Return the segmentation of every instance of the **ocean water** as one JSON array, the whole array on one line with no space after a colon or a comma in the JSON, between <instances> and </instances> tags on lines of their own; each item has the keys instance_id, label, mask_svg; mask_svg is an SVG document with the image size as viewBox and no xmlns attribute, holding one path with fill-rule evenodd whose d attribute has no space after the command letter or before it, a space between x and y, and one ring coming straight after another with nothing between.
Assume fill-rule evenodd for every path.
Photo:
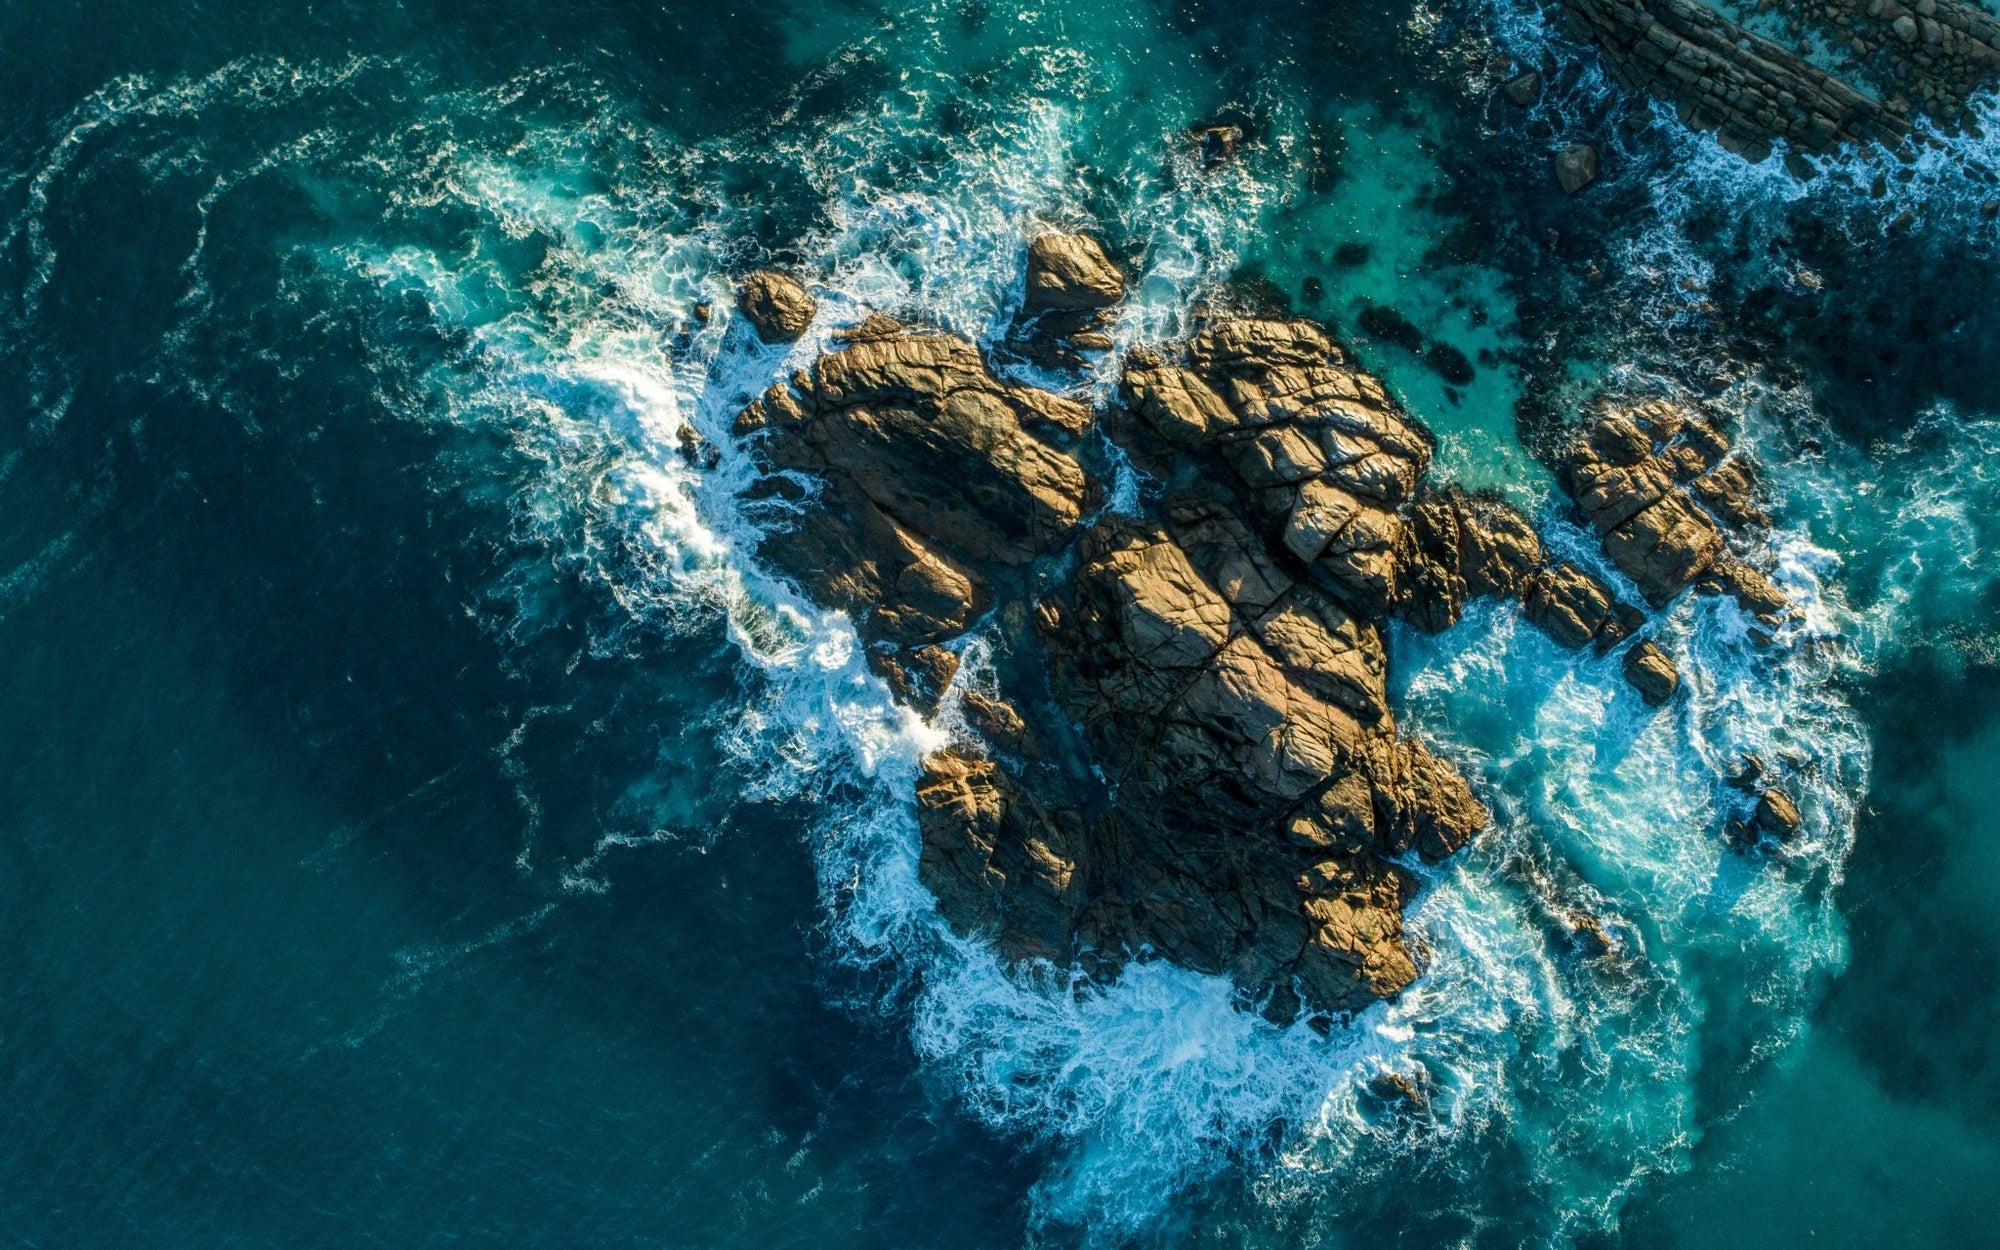
<instances>
[{"instance_id":1,"label":"ocean water","mask_svg":"<svg viewBox=\"0 0 2000 1250\"><path fill-rule=\"evenodd\" d=\"M0 1244L30 1246L1696 1246L1988 1244L2000 1148L2000 394L1996 139L1954 137L1913 163L1853 154L1808 183L1742 163L1609 92L1589 59L1515 0L1439 5L807 4L225 3L6 7L0 42L0 693ZM1606 384L1700 398L1729 415L1768 471L1777 578L1806 611L1765 647L1730 604L1681 601L1659 623L1690 693L1649 714L1610 662L1568 654L1492 605L1441 636L1395 635L1393 689L1404 717L1463 766L1496 812L1493 829L1427 880L1410 920L1429 961L1413 989L1326 1036L1240 1013L1219 980L1145 964L1101 992L1005 979L988 951L948 934L917 880L910 778L948 729L901 712L860 662L853 632L755 564L757 538L788 519L739 500L751 468L726 431L739 406L870 308L992 337L1020 302L1025 232L1043 223L1096 230L1134 273L1119 348L1169 340L1224 291L1324 318L1441 436L1437 475L1508 492L1571 559L1601 565L1529 448L1548 422ZM727 313L732 275L771 262L808 274L822 313L802 344L766 349ZM1733 852L1721 827L1744 803L1719 777L1756 752L1800 795L1807 832L1780 852ZM1362 1093L1372 1076L1421 1066L1435 1094L1425 1115L1388 1117ZM1605 177L1574 200L1551 187L1550 155L1579 138L1599 145ZM1204 171L1184 136L1215 117L1246 124L1242 159ZM1513 66L1550 59L1550 92L1530 111L1494 96ZM684 424L722 449L706 472L677 453ZM1594 916L1617 949L1592 959L1572 933Z\"/></svg>"}]
</instances>

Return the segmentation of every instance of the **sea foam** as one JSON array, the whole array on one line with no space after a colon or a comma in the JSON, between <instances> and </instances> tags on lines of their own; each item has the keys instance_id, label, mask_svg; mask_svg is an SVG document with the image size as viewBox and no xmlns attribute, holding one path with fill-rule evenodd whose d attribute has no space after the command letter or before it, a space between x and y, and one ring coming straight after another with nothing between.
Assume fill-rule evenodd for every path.
<instances>
[{"instance_id":1,"label":"sea foam","mask_svg":"<svg viewBox=\"0 0 2000 1250\"><path fill-rule=\"evenodd\" d=\"M1245 1176L1234 1197L1331 1229L1412 1168L1422 1168L1439 1204L1481 1220L1528 1203L1545 1238L1609 1224L1634 1183L1686 1166L1694 1140L1703 1034L1730 1016L1754 1063L1799 1032L1817 988L1842 963L1844 933L1831 899L1868 775L1867 742L1842 693L1922 596L1976 576L1991 483L1903 480L1882 523L1915 545L1952 551L1957 570L1889 564L1898 592L1857 608L1833 585L1839 564L1814 537L1826 498L1857 499L1871 466L1824 461L1779 490L1787 523L1774 538L1779 579L1804 615L1764 649L1729 603L1681 600L1658 627L1688 680L1689 697L1657 713L1643 709L1610 660L1562 652L1507 607L1484 604L1437 638L1396 630L1396 699L1406 723L1462 766L1495 811L1494 828L1454 862L1418 869L1426 885L1408 920L1426 969L1411 990L1323 1036L1239 1010L1225 981L1150 962L1101 987L1053 971L1009 976L988 947L950 933L918 878L912 787L918 762L953 730L900 709L866 668L853 627L758 566L757 545L787 517L742 502L755 467L728 431L742 402L831 344L830 331L873 307L990 338L1020 298L1023 233L1044 221L1090 224L1133 246L1139 264L1119 343L1163 342L1185 331L1192 307L1224 280L1267 209L1295 192L1238 170L1215 184L1176 183L1157 173L1188 103L1169 97L1117 120L1133 145L1125 197L1110 203L1077 169L1096 121L1076 102L1108 88L1075 58L1054 57L987 106L988 119L919 164L891 157L930 142L935 103L918 92L775 145L808 166L825 203L824 224L801 245L823 312L800 344L766 348L729 314L729 276L751 258L729 204L703 183L704 161L657 160L659 183L592 188L588 171L607 152L666 152L620 117L481 144L482 126L510 106L509 90L440 96L423 124L347 147L273 146L256 177L296 164L320 179L376 179L407 186L408 203L316 247L311 275L353 304L414 307L456 337L409 418L476 427L506 439L531 470L511 488L520 529L573 577L599 584L635 619L728 634L742 659L741 703L718 718L744 799L789 798L814 814L803 835L817 866L828 958L855 965L965 1112L1037 1146L1050 1163L1032 1198L1037 1225L1116 1243L1156 1225L1188 1190ZM1808 827L1796 845L1764 857L1729 851L1721 828L1745 801L1719 779L1745 751L1765 756L1800 793ZM1383 1073L1422 1078L1430 1099L1419 1115L1395 1115L1364 1092ZM618 888L603 847L551 869L575 891ZM418 214L447 206L476 220L475 247L423 239ZM1615 579L1586 536L1552 514L1540 519L1554 549ZM721 453L706 472L679 457L680 429L691 425ZM1776 427L1761 399L1738 396L1752 449ZM525 587L495 630L526 629L545 607ZM1614 950L1596 957L1574 936L1582 916L1598 923ZM508 242L543 241L531 275L507 264ZM1660 263L1696 264L1667 232ZM206 314L199 299L183 304L188 334ZM525 845L524 871L553 852Z\"/></svg>"}]
</instances>

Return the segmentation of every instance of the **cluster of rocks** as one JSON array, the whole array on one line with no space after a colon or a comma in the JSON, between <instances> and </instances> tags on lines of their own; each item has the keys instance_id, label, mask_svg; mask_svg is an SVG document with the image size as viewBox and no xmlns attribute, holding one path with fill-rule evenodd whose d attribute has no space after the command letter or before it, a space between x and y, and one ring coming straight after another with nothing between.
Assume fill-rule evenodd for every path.
<instances>
[{"instance_id":1,"label":"cluster of rocks","mask_svg":"<svg viewBox=\"0 0 2000 1250\"><path fill-rule=\"evenodd\" d=\"M1725 535L1763 530L1770 523L1758 503L1758 469L1750 459L1733 451L1728 437L1716 425L1674 404L1655 399L1623 406L1603 399L1572 442L1560 473L1562 483L1596 534L1609 561L1633 581L1649 605L1660 608L1686 588L1730 595L1767 630L1778 628L1789 605L1785 597L1762 572L1730 552Z\"/></svg>"},{"instance_id":2,"label":"cluster of rocks","mask_svg":"<svg viewBox=\"0 0 2000 1250\"><path fill-rule=\"evenodd\" d=\"M798 505L798 525L767 539L760 554L820 602L852 616L872 667L920 714L956 717L968 732L924 761L918 788L922 877L955 929L990 937L1009 960L1040 959L1106 976L1142 956L1228 976L1275 1020L1351 1011L1403 989L1419 972L1401 917L1417 886L1401 859L1448 857L1483 827L1489 815L1457 769L1398 728L1386 691L1388 619L1444 630L1481 596L1517 598L1528 619L1570 648L1629 646L1624 669L1649 703L1671 698L1679 679L1664 651L1635 637L1647 618L1583 568L1548 557L1530 522L1500 498L1428 483L1433 437L1312 322L1217 316L1172 352L1131 351L1114 400L1102 409L997 376L973 342L874 316L743 410L736 427L769 473L754 490ZM1710 426L1660 404L1597 414L1566 470L1610 557L1655 605L1696 583L1761 602L1769 584L1724 553L1717 516L1753 524L1755 475ZM1087 350L1124 283L1095 241L1046 235L1031 247L1024 323ZM1137 516L1104 508L1107 441L1150 481ZM953 643L975 628L999 632L1001 661L989 679L965 681ZM743 311L797 307L765 280Z\"/></svg>"},{"instance_id":3,"label":"cluster of rocks","mask_svg":"<svg viewBox=\"0 0 2000 1250\"><path fill-rule=\"evenodd\" d=\"M1786 0L1796 27L1815 26L1859 63L1887 98L1881 98L1810 62L1805 55L1739 24L1696 0L1561 0L1573 33L1599 46L1608 72L1621 86L1671 102L1682 122L1699 131L1715 131L1722 146L1754 162L1765 159L1782 139L1795 172L1808 177L1813 169L1799 153L1824 152L1845 144L1903 145L1912 135L1911 115L1920 110L1951 124L1969 124L1968 99L2000 80L2000 20L1959 0L1919 0L1911 7L1894 0Z\"/></svg>"},{"instance_id":4,"label":"cluster of rocks","mask_svg":"<svg viewBox=\"0 0 2000 1250\"><path fill-rule=\"evenodd\" d=\"M1992 87L2000 76L2000 20L1981 8L1955 0L1917 0L1909 5L1892 0L1787 0L1780 7L1767 0L1765 4L1783 8L1799 31L1815 27L1859 61L1870 76L1893 93L1889 106L1899 112L1917 107L1945 121L1968 120L1964 111L1971 97Z\"/></svg>"},{"instance_id":5,"label":"cluster of rocks","mask_svg":"<svg viewBox=\"0 0 2000 1250\"><path fill-rule=\"evenodd\" d=\"M1774 41L1751 32L1694 0L1563 0L1573 32L1599 46L1608 72L1625 89L1645 92L1672 103L1683 122L1696 130L1715 131L1724 147L1757 162L1769 156L1773 142L1782 139L1795 149L1819 153L1846 143L1899 144L1909 133L1908 119Z\"/></svg>"}]
</instances>

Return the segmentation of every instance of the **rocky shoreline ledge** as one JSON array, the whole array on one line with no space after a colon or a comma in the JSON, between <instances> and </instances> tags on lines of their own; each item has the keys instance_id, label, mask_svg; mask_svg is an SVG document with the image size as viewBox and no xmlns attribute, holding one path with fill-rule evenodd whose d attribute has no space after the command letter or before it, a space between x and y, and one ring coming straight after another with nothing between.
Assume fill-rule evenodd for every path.
<instances>
[{"instance_id":1,"label":"rocky shoreline ledge","mask_svg":"<svg viewBox=\"0 0 2000 1250\"><path fill-rule=\"evenodd\" d=\"M1408 862L1448 858L1487 825L1488 812L1458 769L1398 727L1386 690L1389 620L1442 631L1484 596L1517 599L1526 618L1566 648L1624 649L1623 671L1649 705L1671 701L1681 680L1666 652L1645 637L1650 616L1589 571L1550 556L1529 520L1504 500L1429 480L1434 437L1314 322L1217 313L1171 350L1128 352L1113 400L1099 407L1002 377L972 341L876 315L837 334L833 348L749 405L735 423L764 473L752 496L796 504L797 524L766 538L759 554L817 601L852 616L872 667L909 708L960 731L924 763L918 786L922 878L956 931L990 938L1009 962L1040 960L1108 979L1132 959L1157 958L1229 978L1272 1020L1325 1019L1394 995L1417 977L1423 956L1404 935L1403 912L1419 888ZM1731 536L1761 528L1756 471L1714 424L1668 403L1604 401L1582 420L1559 474L1610 560L1654 609L1687 590L1731 595L1771 630L1789 609L1767 578L1732 550ZM1093 239L1048 233L1029 245L1026 308L998 351L1074 368L1104 349L1124 278ZM793 277L763 271L746 281L738 309L768 343L795 340L813 318L811 297ZM962 671L965 644L976 635L996 640L990 674ZM1781 794L1759 802L1758 831L1792 810ZM1136 469L1144 488L1112 508L1113 485Z\"/></svg>"}]
</instances>

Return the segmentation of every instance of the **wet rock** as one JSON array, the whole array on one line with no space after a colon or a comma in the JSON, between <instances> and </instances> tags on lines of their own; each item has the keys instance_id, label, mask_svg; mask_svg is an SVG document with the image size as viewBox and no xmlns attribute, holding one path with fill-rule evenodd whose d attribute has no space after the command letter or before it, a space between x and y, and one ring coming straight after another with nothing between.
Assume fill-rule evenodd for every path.
<instances>
[{"instance_id":1,"label":"wet rock","mask_svg":"<svg viewBox=\"0 0 2000 1250\"><path fill-rule=\"evenodd\" d=\"M1555 162L1555 177L1559 186L1565 194L1574 195L1595 181L1598 175L1598 158L1593 146L1580 143L1571 145L1558 155Z\"/></svg>"},{"instance_id":2,"label":"wet rock","mask_svg":"<svg viewBox=\"0 0 2000 1250\"><path fill-rule=\"evenodd\" d=\"M1201 165L1206 169L1213 169L1234 158L1244 141L1245 133L1241 126L1230 122L1198 127L1192 132Z\"/></svg>"},{"instance_id":3,"label":"wet rock","mask_svg":"<svg viewBox=\"0 0 2000 1250\"><path fill-rule=\"evenodd\" d=\"M1796 837L1802 826L1801 814L1790 796L1778 789L1766 789L1762 793L1750 821L1750 826L1756 833L1784 841Z\"/></svg>"},{"instance_id":4,"label":"wet rock","mask_svg":"<svg viewBox=\"0 0 2000 1250\"><path fill-rule=\"evenodd\" d=\"M1082 234L1044 234L1029 245L1026 300L1008 334L1002 353L1053 372L1085 371L1089 366L1089 355L1109 350L1115 344L1110 332L1113 307L1124 297L1124 276L1095 239Z\"/></svg>"},{"instance_id":5,"label":"wet rock","mask_svg":"<svg viewBox=\"0 0 2000 1250\"><path fill-rule=\"evenodd\" d=\"M1543 562L1541 541L1523 516L1496 496L1471 494L1455 488L1425 493L1412 506L1399 561L1396 608L1401 616L1431 633L1456 625L1469 601L1486 596L1521 597Z\"/></svg>"},{"instance_id":6,"label":"wet rock","mask_svg":"<svg viewBox=\"0 0 2000 1250\"><path fill-rule=\"evenodd\" d=\"M1524 588L1522 599L1526 619L1569 649L1582 649L1610 636L1613 641L1624 636L1625 628L1614 593L1603 582L1573 564L1561 563L1539 570Z\"/></svg>"},{"instance_id":7,"label":"wet rock","mask_svg":"<svg viewBox=\"0 0 2000 1250\"><path fill-rule=\"evenodd\" d=\"M1638 585L1649 605L1661 607L1692 584L1711 590L1741 588L1747 597L1763 603L1769 582L1724 554L1724 528L1769 524L1758 503L1758 481L1754 464L1731 452L1729 441L1709 422L1664 401L1652 400L1630 405L1603 404L1593 412L1572 444L1561 474L1566 489L1602 539L1605 555ZM1784 604L1780 595L1776 603L1755 611L1778 611Z\"/></svg>"},{"instance_id":8,"label":"wet rock","mask_svg":"<svg viewBox=\"0 0 2000 1250\"><path fill-rule=\"evenodd\" d=\"M770 270L760 270L749 275L738 292L738 309L753 326L761 340L768 344L791 343L803 335L816 315L816 305L799 280L788 274Z\"/></svg>"},{"instance_id":9,"label":"wet rock","mask_svg":"<svg viewBox=\"0 0 2000 1250\"><path fill-rule=\"evenodd\" d=\"M1648 640L1637 643L1626 652L1623 667L1625 678L1641 695L1649 706L1661 706L1670 700L1678 688L1680 679L1679 671L1667 654L1653 642Z\"/></svg>"},{"instance_id":10,"label":"wet rock","mask_svg":"<svg viewBox=\"0 0 2000 1250\"><path fill-rule=\"evenodd\" d=\"M1048 233L1035 238L1029 245L1026 304L1031 311L1068 310L1100 310L1121 302L1125 287L1123 274L1097 241L1088 235L1068 233Z\"/></svg>"},{"instance_id":11,"label":"wet rock","mask_svg":"<svg viewBox=\"0 0 2000 1250\"><path fill-rule=\"evenodd\" d=\"M1516 76L1503 84L1502 91L1511 102L1520 107L1529 107L1538 101L1542 93L1543 85L1541 75L1535 71L1530 70Z\"/></svg>"},{"instance_id":12,"label":"wet rock","mask_svg":"<svg viewBox=\"0 0 2000 1250\"><path fill-rule=\"evenodd\" d=\"M1586 959L1601 959L1617 953L1618 944L1603 921L1597 916L1587 912L1573 911L1563 917L1564 923L1569 932L1570 940Z\"/></svg>"},{"instance_id":13,"label":"wet rock","mask_svg":"<svg viewBox=\"0 0 2000 1250\"><path fill-rule=\"evenodd\" d=\"M1758 782L1766 773L1766 765L1761 757L1753 753L1744 753L1739 757L1737 770L1728 778L1728 784L1735 788L1747 792L1755 790Z\"/></svg>"},{"instance_id":14,"label":"wet rock","mask_svg":"<svg viewBox=\"0 0 2000 1250\"><path fill-rule=\"evenodd\" d=\"M1801 52L1744 28L1702 0L1561 0L1574 33L1597 44L1609 75L1623 88L1670 102L1683 125L1715 134L1720 145L1754 163L1767 158L1776 142L1783 139L1794 176L1810 176L1790 157L1800 151L1825 152L1844 144L1877 144L1896 150L1911 138L1910 121L1889 92L1864 91L1809 61ZM1926 102L1938 117L1950 117L1993 80L1993 67L2000 59L2000 21L1961 0L1938 0L1939 17L1913 16L1888 3L1867 13L1874 0L1836 0L1829 5L1792 6L1791 22L1817 25L1830 40L1868 59L1871 89L1889 83ZM1916 51L1870 56L1884 44Z\"/></svg>"},{"instance_id":15,"label":"wet rock","mask_svg":"<svg viewBox=\"0 0 2000 1250\"><path fill-rule=\"evenodd\" d=\"M770 390L737 419L737 433L761 435L754 450L767 468L815 473L825 484L807 522L762 544L762 557L792 575L816 601L851 612L868 640L916 647L957 634L990 601L989 584L997 571L1025 565L1060 541L1095 501L1097 492L1073 457L1030 431L1061 406L1060 396L1032 396L993 377L973 344L950 335L889 331L887 322Z\"/></svg>"},{"instance_id":16,"label":"wet rock","mask_svg":"<svg viewBox=\"0 0 2000 1250\"><path fill-rule=\"evenodd\" d=\"M1396 1115L1411 1116L1427 1114L1431 1103L1429 1074L1419 1066L1409 1072L1394 1070L1381 1072L1370 1078L1366 1088L1372 1099L1384 1109Z\"/></svg>"},{"instance_id":17,"label":"wet rock","mask_svg":"<svg viewBox=\"0 0 2000 1250\"><path fill-rule=\"evenodd\" d=\"M679 453L684 461L692 467L704 471L713 470L720 462L720 451L691 425L683 423L676 432Z\"/></svg>"}]
</instances>

